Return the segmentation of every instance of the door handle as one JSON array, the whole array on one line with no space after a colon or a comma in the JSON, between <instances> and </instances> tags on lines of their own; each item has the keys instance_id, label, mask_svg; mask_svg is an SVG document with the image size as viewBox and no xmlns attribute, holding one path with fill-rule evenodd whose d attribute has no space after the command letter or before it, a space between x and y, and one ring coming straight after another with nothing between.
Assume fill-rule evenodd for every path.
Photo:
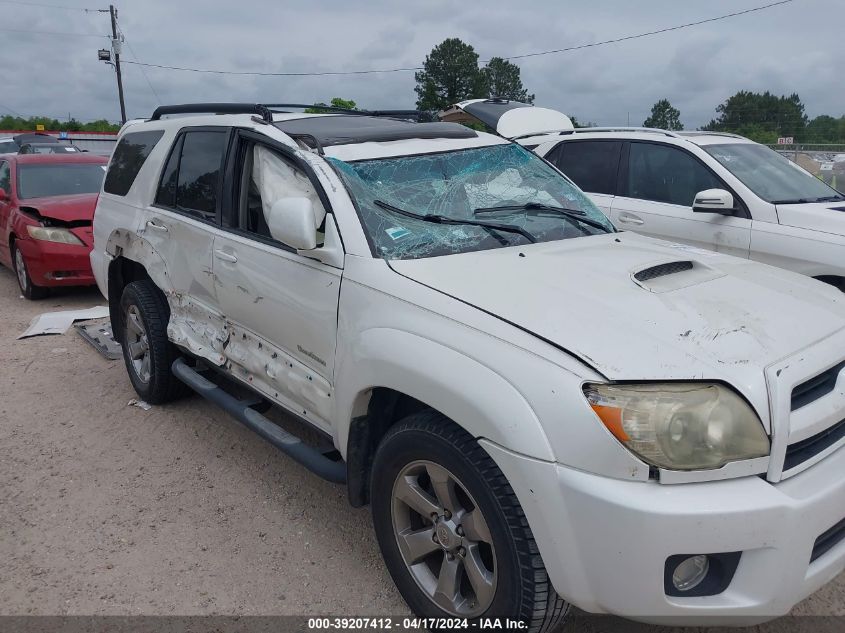
<instances>
[{"instance_id":1,"label":"door handle","mask_svg":"<svg viewBox=\"0 0 845 633\"><path fill-rule=\"evenodd\" d=\"M637 225L645 224L643 220L637 216L626 212L621 212L618 217L618 221L622 223Z\"/></svg>"},{"instance_id":2,"label":"door handle","mask_svg":"<svg viewBox=\"0 0 845 633\"><path fill-rule=\"evenodd\" d=\"M168 232L168 227L164 225L158 223L153 220L148 220L146 223L146 227L161 232Z\"/></svg>"},{"instance_id":3,"label":"door handle","mask_svg":"<svg viewBox=\"0 0 845 633\"><path fill-rule=\"evenodd\" d=\"M214 252L216 258L226 262L232 263L236 263L238 260L237 255L231 254L219 249L215 249Z\"/></svg>"}]
</instances>

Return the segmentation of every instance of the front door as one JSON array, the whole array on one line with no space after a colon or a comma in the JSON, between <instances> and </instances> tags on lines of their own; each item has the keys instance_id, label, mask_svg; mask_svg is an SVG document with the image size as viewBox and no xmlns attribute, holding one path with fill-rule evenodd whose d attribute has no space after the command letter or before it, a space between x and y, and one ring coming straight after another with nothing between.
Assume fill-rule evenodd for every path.
<instances>
[{"instance_id":1,"label":"front door","mask_svg":"<svg viewBox=\"0 0 845 633\"><path fill-rule=\"evenodd\" d=\"M234 159L235 163L231 210L226 213L228 227L214 240L213 265L220 308L234 327L225 353L255 387L294 412L320 427L329 430L331 393L336 344L338 303L342 271L301 254L273 239L268 228L267 213L275 201L283 197L308 197L318 211L317 216L322 219L325 211L315 185L293 158L250 138L241 137ZM320 243L322 227L314 226Z\"/></svg>"},{"instance_id":2,"label":"front door","mask_svg":"<svg viewBox=\"0 0 845 633\"><path fill-rule=\"evenodd\" d=\"M727 189L726 185L694 156L679 148L662 143L631 141L628 150L628 158L623 163L617 196L613 201L611 215L614 224L620 229L633 231L654 237L693 245L699 247L745 258L749 257L751 233L751 221L743 209L737 207L734 215L694 212L692 206L696 193L708 189Z\"/></svg>"},{"instance_id":3,"label":"front door","mask_svg":"<svg viewBox=\"0 0 845 633\"><path fill-rule=\"evenodd\" d=\"M11 175L9 162L0 160L0 189L4 190L6 195L0 198L0 261L11 267L11 259L9 247L9 232L10 228L9 224L12 207Z\"/></svg>"}]
</instances>

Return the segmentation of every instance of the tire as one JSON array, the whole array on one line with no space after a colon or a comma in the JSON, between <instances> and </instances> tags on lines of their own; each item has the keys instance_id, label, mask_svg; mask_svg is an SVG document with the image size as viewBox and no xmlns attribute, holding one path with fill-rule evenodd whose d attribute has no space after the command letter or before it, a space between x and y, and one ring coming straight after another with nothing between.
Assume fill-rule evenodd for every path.
<instances>
[{"instance_id":1,"label":"tire","mask_svg":"<svg viewBox=\"0 0 845 633\"><path fill-rule=\"evenodd\" d=\"M120 301L120 326L123 355L130 381L140 398L151 404L162 404L180 397L189 391L186 385L177 379L171 371L172 364L180 355L179 351L168 339L166 330L170 312L166 299L159 289L148 279L129 283L124 289Z\"/></svg>"},{"instance_id":2,"label":"tire","mask_svg":"<svg viewBox=\"0 0 845 633\"><path fill-rule=\"evenodd\" d=\"M552 587L532 533L515 493L497 465L469 434L441 414L429 409L409 416L388 431L375 453L371 484L371 506L376 535L389 572L406 602L417 616L429 618L456 617L472 621L490 617L517 619L528 625L525 630L538 633L553 630L565 617L569 606ZM437 592L438 586L457 587L457 591ZM436 507L436 522L429 512Z\"/></svg>"},{"instance_id":3,"label":"tire","mask_svg":"<svg viewBox=\"0 0 845 633\"><path fill-rule=\"evenodd\" d=\"M36 300L44 298L49 295L49 289L45 287L35 285L30 277L23 254L14 241L12 244L12 262L20 290L23 296L30 300Z\"/></svg>"}]
</instances>

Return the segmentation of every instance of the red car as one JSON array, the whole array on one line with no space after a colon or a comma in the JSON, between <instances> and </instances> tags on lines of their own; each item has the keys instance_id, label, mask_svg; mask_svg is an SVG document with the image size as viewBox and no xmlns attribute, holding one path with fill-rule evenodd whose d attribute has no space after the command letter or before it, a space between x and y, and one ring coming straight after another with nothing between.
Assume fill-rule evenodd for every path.
<instances>
[{"instance_id":1,"label":"red car","mask_svg":"<svg viewBox=\"0 0 845 633\"><path fill-rule=\"evenodd\" d=\"M92 222L97 198L109 159L82 153L66 154L36 154L0 156L0 262L13 269L16 273L22 294L30 300L46 296L52 286L81 286L95 284L88 257L93 245Z\"/></svg>"}]
</instances>

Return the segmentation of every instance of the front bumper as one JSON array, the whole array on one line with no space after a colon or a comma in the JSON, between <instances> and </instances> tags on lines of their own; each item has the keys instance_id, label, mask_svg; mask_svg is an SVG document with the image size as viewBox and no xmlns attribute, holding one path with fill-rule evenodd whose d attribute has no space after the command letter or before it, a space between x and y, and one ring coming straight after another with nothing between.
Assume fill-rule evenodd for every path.
<instances>
[{"instance_id":1,"label":"front bumper","mask_svg":"<svg viewBox=\"0 0 845 633\"><path fill-rule=\"evenodd\" d=\"M672 485L616 480L521 456L484 440L480 441L510 481L524 509L553 584L560 595L586 611L618 615L649 622L678 625L749 624L786 614L794 605L845 570L845 539L839 542L810 564L811 553L817 538L845 517L845 446L807 470L775 485L758 476L723 481ZM743 552L730 585L719 595L696 597L669 597L664 592L664 564L669 555L706 553Z\"/></svg>"},{"instance_id":2,"label":"front bumper","mask_svg":"<svg viewBox=\"0 0 845 633\"><path fill-rule=\"evenodd\" d=\"M18 239L17 244L26 262L31 279L35 285L48 287L63 286L80 286L93 285L95 281L92 271L89 255L91 249L91 245L65 244L40 240L24 239Z\"/></svg>"}]
</instances>

